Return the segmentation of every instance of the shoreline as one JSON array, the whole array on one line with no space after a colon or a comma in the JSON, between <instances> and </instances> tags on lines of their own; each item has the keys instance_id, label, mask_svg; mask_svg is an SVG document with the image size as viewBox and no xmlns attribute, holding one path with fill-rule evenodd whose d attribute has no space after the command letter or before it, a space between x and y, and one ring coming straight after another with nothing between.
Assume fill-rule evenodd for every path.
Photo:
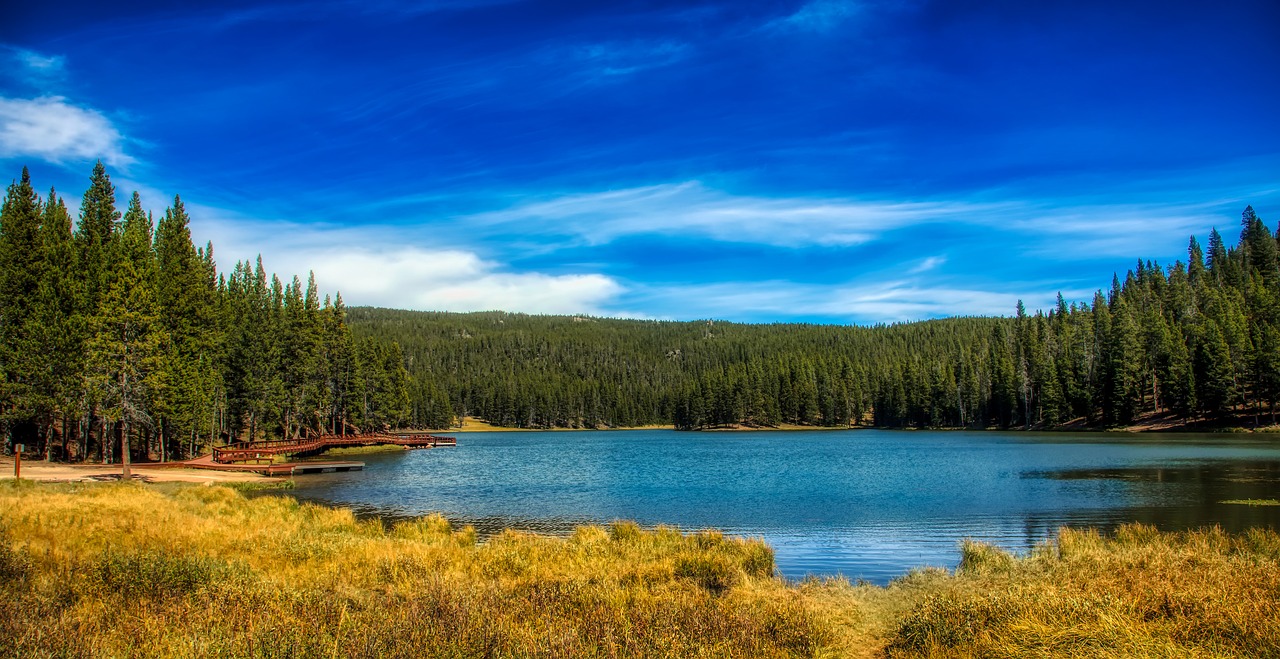
<instances>
[{"instance_id":1,"label":"shoreline","mask_svg":"<svg viewBox=\"0 0 1280 659\"><path fill-rule=\"evenodd\" d=\"M1146 415L1128 426L1107 428L1087 425L1083 419L1076 419L1064 424L1048 427L1015 428L951 426L920 428L893 428L870 425L822 426L782 423L775 426L752 426L737 424L703 428L681 432L754 432L874 430L919 431L1037 432L1124 433L1140 434L1149 433L1257 434L1280 434L1280 425L1262 425L1250 427L1241 424L1252 419L1252 415L1241 415L1215 424L1203 418L1180 423L1166 413ZM462 426L445 429L434 429L429 432L445 434L480 432L572 432L595 431L604 432L646 430L677 430L673 424L658 424L639 426L592 428L520 428L494 425L473 417L465 417Z\"/></svg>"}]
</instances>

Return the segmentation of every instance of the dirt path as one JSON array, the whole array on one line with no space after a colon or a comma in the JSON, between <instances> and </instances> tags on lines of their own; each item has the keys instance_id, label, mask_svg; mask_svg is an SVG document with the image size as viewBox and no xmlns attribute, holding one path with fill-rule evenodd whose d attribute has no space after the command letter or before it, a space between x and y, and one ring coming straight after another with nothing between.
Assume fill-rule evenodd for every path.
<instances>
[{"instance_id":1,"label":"dirt path","mask_svg":"<svg viewBox=\"0 0 1280 659\"><path fill-rule=\"evenodd\" d=\"M58 482L105 481L120 479L121 468L119 464L108 465L49 463L43 461L23 459L21 469L21 478L25 480ZM134 464L133 469L133 479L146 482L201 482L212 483L280 480L246 472L223 472L207 470L162 467ZM12 457L0 457L0 479L12 479L14 475L14 461Z\"/></svg>"}]
</instances>

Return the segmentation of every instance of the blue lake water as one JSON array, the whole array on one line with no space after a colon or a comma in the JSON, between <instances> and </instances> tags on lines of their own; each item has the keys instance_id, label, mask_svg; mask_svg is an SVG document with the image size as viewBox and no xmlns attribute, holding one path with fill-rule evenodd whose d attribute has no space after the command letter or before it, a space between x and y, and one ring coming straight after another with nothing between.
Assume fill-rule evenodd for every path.
<instances>
[{"instance_id":1,"label":"blue lake water","mask_svg":"<svg viewBox=\"0 0 1280 659\"><path fill-rule=\"evenodd\" d=\"M365 471L299 477L291 496L354 508L359 513L393 518L439 512L457 524L471 524L484 534L510 527L560 535L578 525L624 519L763 538L775 548L779 571L789 578L835 574L882 583L917 566L955 567L960 539L969 537L1024 551L1065 525L1109 529L1134 520L1173 530L1217 524L1233 531L1255 526L1280 528L1280 507L1222 504L1229 499L1280 499L1280 436L954 432L840 431L692 433L661 431L461 433L456 447L362 455Z\"/></svg>"}]
</instances>

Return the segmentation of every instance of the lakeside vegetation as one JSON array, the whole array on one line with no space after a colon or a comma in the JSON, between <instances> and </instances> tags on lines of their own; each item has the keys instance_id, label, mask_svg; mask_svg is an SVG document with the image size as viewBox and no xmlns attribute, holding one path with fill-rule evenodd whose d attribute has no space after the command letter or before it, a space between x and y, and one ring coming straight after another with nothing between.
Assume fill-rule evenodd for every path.
<instances>
[{"instance_id":1,"label":"lakeside vegetation","mask_svg":"<svg viewBox=\"0 0 1280 659\"><path fill-rule=\"evenodd\" d=\"M762 542L668 529L644 530L628 522L578 529L566 539L507 532L481 543L472 529L455 529L438 516L392 525L274 495L249 498L227 487L125 483L58 485L3 481L0 492L0 654L7 656L626 656L707 657L1276 656L1280 648L1280 536L1267 529L1232 536L1215 530L1165 534L1143 526L1125 526L1113 536L1064 529L1055 540L1020 558L983 544L965 544L959 570L920 569L884 587L833 580L784 581L774 576L772 552Z\"/></svg>"},{"instance_id":2,"label":"lakeside vegetation","mask_svg":"<svg viewBox=\"0 0 1280 659\"><path fill-rule=\"evenodd\" d=\"M412 403L414 423L441 428L457 415L478 417L499 426L527 428L620 427L670 423L683 430L725 426L774 427L778 425L983 428L1126 427L1155 416L1161 427L1274 427L1280 388L1280 240L1249 207L1242 213L1239 244L1229 247L1217 230L1211 231L1207 251L1192 237L1186 258L1168 267L1146 260L1085 302L1069 302L1060 296L1056 308L1028 314L1019 302L1011 318L964 317L869 327L792 324L751 325L716 321L670 322L484 312L467 314L352 308L349 315L355 334L400 343L416 383Z\"/></svg>"}]
</instances>

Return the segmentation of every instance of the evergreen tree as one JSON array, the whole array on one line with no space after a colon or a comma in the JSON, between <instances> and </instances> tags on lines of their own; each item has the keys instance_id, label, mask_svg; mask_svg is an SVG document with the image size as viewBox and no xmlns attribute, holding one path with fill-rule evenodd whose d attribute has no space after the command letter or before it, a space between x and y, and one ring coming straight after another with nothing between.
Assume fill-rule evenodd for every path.
<instances>
[{"instance_id":1,"label":"evergreen tree","mask_svg":"<svg viewBox=\"0 0 1280 659\"><path fill-rule=\"evenodd\" d=\"M155 429L151 410L155 399L162 395L161 353L164 343L159 309L155 299L156 265L151 244L152 226L150 218L142 211L139 196L135 193L126 214L119 239L112 243L109 278L93 322L94 335L90 347L91 379L102 407L101 412L107 422L115 425L121 445L120 454L124 467L124 477L129 478L133 431Z\"/></svg>"},{"instance_id":2,"label":"evergreen tree","mask_svg":"<svg viewBox=\"0 0 1280 659\"><path fill-rule=\"evenodd\" d=\"M75 269L76 257L72 233L72 220L63 201L52 188L46 200L40 230L43 274L40 283L35 315L38 332L34 357L38 361L39 385L49 400L51 409L61 423L56 431L65 458L71 422L83 412L83 383L85 323ZM52 442L46 439L45 446L46 459L51 458ZM51 429L44 434L48 437L55 432Z\"/></svg>"},{"instance_id":3,"label":"evergreen tree","mask_svg":"<svg viewBox=\"0 0 1280 659\"><path fill-rule=\"evenodd\" d=\"M3 388L0 392L4 405L4 419L12 442L33 446L37 443L39 424L51 411L52 399L41 386L40 329L38 309L40 284L45 273L40 228L42 212L41 202L32 185L28 169L24 167L19 181L10 184L0 211L0 347L0 367L3 371Z\"/></svg>"}]
</instances>

